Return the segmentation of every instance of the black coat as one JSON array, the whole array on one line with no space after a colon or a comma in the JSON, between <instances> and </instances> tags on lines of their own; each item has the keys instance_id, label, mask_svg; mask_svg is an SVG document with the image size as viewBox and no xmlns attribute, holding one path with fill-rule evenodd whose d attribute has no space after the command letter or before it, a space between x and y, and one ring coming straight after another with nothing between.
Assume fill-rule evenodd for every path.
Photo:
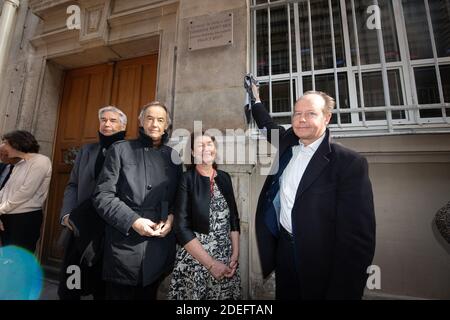
<instances>
[{"instance_id":1,"label":"black coat","mask_svg":"<svg viewBox=\"0 0 450 320\"><path fill-rule=\"evenodd\" d=\"M183 171L177 153L170 147L163 145L159 148L153 148L150 139L141 133L141 137L137 140L118 142L114 144L109 148L102 171L99 176L93 202L98 214L106 220L103 277L105 281L134 286L141 285L146 286L152 283L165 273L170 271L174 263L176 239L172 230L165 238L140 236L131 226L139 217L147 218L155 222L166 220L168 213L173 213L173 205L176 192L176 186Z\"/></svg>"},{"instance_id":2,"label":"black coat","mask_svg":"<svg viewBox=\"0 0 450 320\"><path fill-rule=\"evenodd\" d=\"M209 218L211 197L210 192L210 178L199 175L194 168L184 173L180 181L178 188L175 212L174 228L179 243L183 246L196 237L194 231L205 234L209 234ZM239 216L233 191L232 182L229 174L221 170L217 170L217 174L214 180L225 199L228 205L230 212L230 231L240 231L240 225Z\"/></svg>"},{"instance_id":3,"label":"black coat","mask_svg":"<svg viewBox=\"0 0 450 320\"><path fill-rule=\"evenodd\" d=\"M79 263L82 265L92 266L99 261L101 261L103 254L103 244L104 238L105 222L97 213L90 198L84 201L70 213L69 219L73 229L76 250L81 254Z\"/></svg>"},{"instance_id":4,"label":"black coat","mask_svg":"<svg viewBox=\"0 0 450 320\"><path fill-rule=\"evenodd\" d=\"M104 221L98 215L92 205L91 197L94 191L96 184L96 179L94 169L96 159L101 149L100 143L90 143L82 146L77 154L74 165L71 172L70 177L65 189L60 216L60 222L66 214L70 214L70 219L76 230L76 237L70 229L64 228L58 241L64 248L64 256L60 276L58 291L59 298L63 300L77 299L81 296L92 294L96 288L95 286L101 278L101 264L103 252ZM66 281L70 275L66 272L68 267L72 265L76 265L80 266L82 275L81 282L81 290L74 289L70 290L67 288Z\"/></svg>"},{"instance_id":5,"label":"black coat","mask_svg":"<svg viewBox=\"0 0 450 320\"><path fill-rule=\"evenodd\" d=\"M366 159L355 152L331 142L328 128L326 135L307 167L297 190L292 212L292 223L297 271L300 278L300 289L301 297L307 299L360 299L366 284L367 275L366 271L373 259L375 247L375 219L372 189L368 174L368 165ZM279 149L279 172L267 177L259 198L256 216L256 233L259 252L264 278L274 271L278 236L269 222L276 219L272 201L279 188L278 180L290 159L292 147L299 143L292 129L287 130L276 125L261 104L256 104L251 111L259 127L267 129L269 134L271 129L279 130L280 138Z\"/></svg>"}]
</instances>

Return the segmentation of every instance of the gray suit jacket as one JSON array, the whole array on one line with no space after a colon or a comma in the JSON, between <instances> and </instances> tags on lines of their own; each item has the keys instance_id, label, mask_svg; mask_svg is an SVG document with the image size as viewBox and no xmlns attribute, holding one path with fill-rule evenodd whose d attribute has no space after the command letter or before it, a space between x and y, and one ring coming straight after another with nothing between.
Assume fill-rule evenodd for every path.
<instances>
[{"instance_id":1,"label":"gray suit jacket","mask_svg":"<svg viewBox=\"0 0 450 320\"><path fill-rule=\"evenodd\" d=\"M85 144L80 150L77 155L74 166L71 172L70 178L65 190L62 207L60 214L60 221L67 214L68 214L85 200L89 198L93 195L96 186L95 171L95 164L98 153L100 149L100 143Z\"/></svg>"}]
</instances>

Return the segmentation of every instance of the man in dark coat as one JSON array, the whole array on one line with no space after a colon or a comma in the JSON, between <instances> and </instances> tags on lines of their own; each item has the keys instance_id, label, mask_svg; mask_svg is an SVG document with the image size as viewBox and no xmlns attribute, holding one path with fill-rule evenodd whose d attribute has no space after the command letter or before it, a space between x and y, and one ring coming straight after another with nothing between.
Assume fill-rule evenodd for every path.
<instances>
[{"instance_id":1,"label":"man in dark coat","mask_svg":"<svg viewBox=\"0 0 450 320\"><path fill-rule=\"evenodd\" d=\"M368 164L365 158L353 151L331 142L329 130L327 126L331 118L334 100L323 92L314 91L305 93L296 103L292 119L292 127L288 130L276 125L260 101L258 88L253 84L253 93L257 101L251 110L258 127L267 129L268 142L276 143L272 137L275 129L279 135L277 171L267 177L259 198L256 216L256 235L263 275L265 278L275 269L277 299L361 299L368 278L367 270L373 259L375 247L375 219L372 189L368 174Z\"/></svg>"},{"instance_id":2,"label":"man in dark coat","mask_svg":"<svg viewBox=\"0 0 450 320\"><path fill-rule=\"evenodd\" d=\"M124 139L127 120L126 115L119 109L113 106L108 106L100 109L98 113L99 125L99 141L95 143L90 143L82 146L78 152L71 173L70 178L65 190L60 216L61 224L68 228L62 232L68 234L64 245L65 250L58 291L61 300L79 300L81 295L88 295L92 293L95 300L104 300L105 285L101 278L102 260L102 245L104 230L104 222L97 214L93 208L91 198L94 192L98 176L102 168L107 149L115 142ZM78 265L81 269L81 290L67 287L67 279L70 275L66 269L71 265ZM90 244L94 243L97 257L86 262L87 252Z\"/></svg>"},{"instance_id":3,"label":"man in dark coat","mask_svg":"<svg viewBox=\"0 0 450 320\"><path fill-rule=\"evenodd\" d=\"M164 276L172 269L175 256L176 239L172 230L173 214L173 207L177 184L182 172L181 162L176 152L166 145L169 116L166 107L159 102L153 102L143 107L139 117L141 126L138 139L117 143L108 151L103 170L100 175L94 198L94 205L107 224L106 228L103 278L107 283L106 298L115 300L142 299L156 299L157 289Z\"/></svg>"}]
</instances>

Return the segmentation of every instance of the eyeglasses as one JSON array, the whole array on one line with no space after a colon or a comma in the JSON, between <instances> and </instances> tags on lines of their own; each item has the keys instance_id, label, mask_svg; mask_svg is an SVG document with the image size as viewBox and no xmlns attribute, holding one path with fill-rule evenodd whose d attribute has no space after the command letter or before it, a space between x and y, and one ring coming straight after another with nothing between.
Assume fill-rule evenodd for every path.
<instances>
[{"instance_id":1,"label":"eyeglasses","mask_svg":"<svg viewBox=\"0 0 450 320\"><path fill-rule=\"evenodd\" d=\"M307 120L318 118L319 114L313 111L308 111L306 112L294 112L292 116L293 119L303 119L303 118Z\"/></svg>"}]
</instances>

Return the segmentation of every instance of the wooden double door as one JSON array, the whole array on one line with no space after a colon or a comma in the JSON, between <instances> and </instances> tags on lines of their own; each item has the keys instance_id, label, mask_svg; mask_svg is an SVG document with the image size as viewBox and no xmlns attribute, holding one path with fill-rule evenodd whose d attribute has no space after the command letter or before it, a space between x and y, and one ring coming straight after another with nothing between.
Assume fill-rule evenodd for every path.
<instances>
[{"instance_id":1,"label":"wooden double door","mask_svg":"<svg viewBox=\"0 0 450 320\"><path fill-rule=\"evenodd\" d=\"M138 115L142 106L155 98L158 56L156 54L137 58L67 71L64 78L64 85L62 99L60 106L56 143L54 150L52 179L50 188L41 248L41 261L44 266L58 268L62 259L63 251L58 241L62 229L59 218L65 188L69 178L77 150L84 144L98 141L98 131L99 127L98 110L102 107L109 105L116 106L126 114L128 119L127 130L127 139L136 137L138 130Z\"/></svg>"}]
</instances>

